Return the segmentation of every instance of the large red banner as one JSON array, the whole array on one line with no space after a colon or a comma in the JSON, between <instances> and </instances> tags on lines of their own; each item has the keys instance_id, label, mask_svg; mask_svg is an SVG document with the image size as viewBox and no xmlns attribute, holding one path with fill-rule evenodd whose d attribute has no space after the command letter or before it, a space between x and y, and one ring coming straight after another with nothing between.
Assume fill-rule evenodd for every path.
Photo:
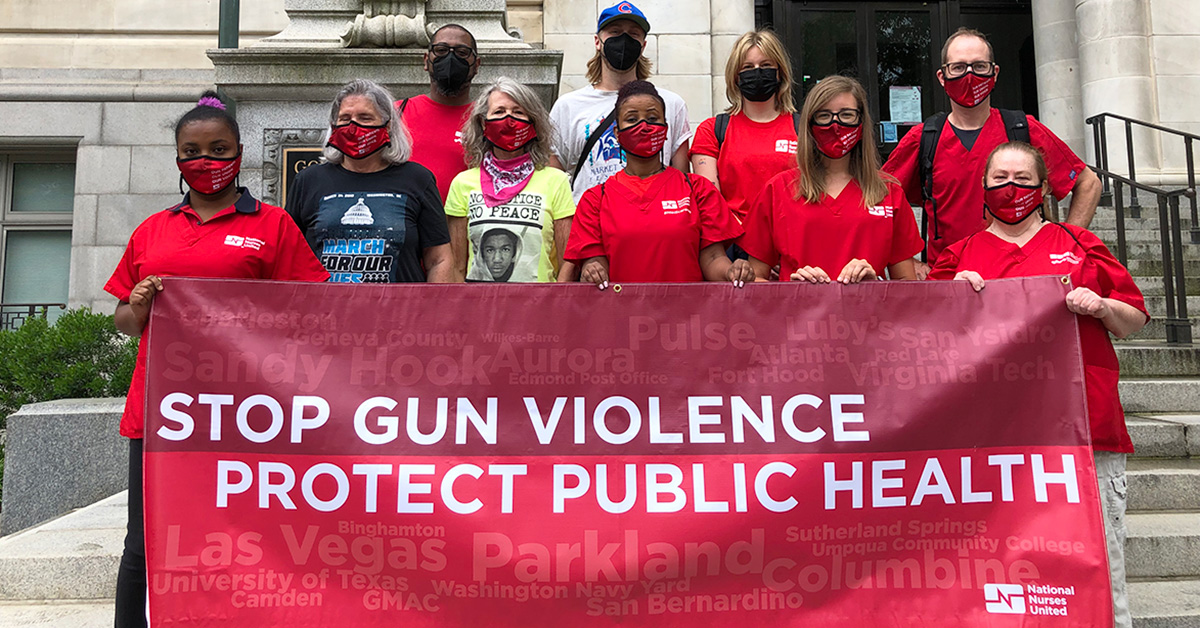
<instances>
[{"instance_id":1,"label":"large red banner","mask_svg":"<svg viewBox=\"0 0 1200 628\"><path fill-rule=\"evenodd\" d=\"M630 285L601 292L590 286L360 286L168 279L154 307L150 328L145 481L151 618L157 626L711 626L739 623L803 626L1110 626L1107 558L1088 434L1076 322L1063 303L1067 287L1053 277L993 281L978 295L964 282L839 285Z\"/></svg>"}]
</instances>

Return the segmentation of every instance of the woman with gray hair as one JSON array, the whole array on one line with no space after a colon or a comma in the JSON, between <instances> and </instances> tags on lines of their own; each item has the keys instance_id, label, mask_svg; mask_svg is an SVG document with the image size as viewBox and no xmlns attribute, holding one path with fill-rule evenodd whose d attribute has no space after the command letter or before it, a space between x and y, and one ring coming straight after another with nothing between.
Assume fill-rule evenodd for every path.
<instances>
[{"instance_id":1,"label":"woman with gray hair","mask_svg":"<svg viewBox=\"0 0 1200 628\"><path fill-rule=\"evenodd\" d=\"M356 79L342 87L331 105L328 140L324 150L325 162L301 171L289 188L285 208L298 224L307 241L331 275L330 281L352 283L428 282L443 283L462 281L453 263L448 227L433 174L423 166L409 161L412 141L392 106L393 98L387 90L372 81Z\"/></svg>"},{"instance_id":2,"label":"woman with gray hair","mask_svg":"<svg viewBox=\"0 0 1200 628\"><path fill-rule=\"evenodd\" d=\"M463 129L462 143L470 168L454 177L444 207L449 222L456 269L470 282L568 282L576 279L575 265L562 259L575 208L568 178L563 171L548 167L552 129L546 107L531 89L503 76L487 87L476 100Z\"/></svg>"}]
</instances>

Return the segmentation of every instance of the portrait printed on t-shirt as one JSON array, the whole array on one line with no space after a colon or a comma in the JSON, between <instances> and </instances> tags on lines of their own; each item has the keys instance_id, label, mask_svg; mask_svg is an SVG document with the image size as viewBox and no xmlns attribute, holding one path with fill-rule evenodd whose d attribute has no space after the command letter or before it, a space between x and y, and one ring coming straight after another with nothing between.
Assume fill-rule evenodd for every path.
<instances>
[{"instance_id":1,"label":"portrait printed on t-shirt","mask_svg":"<svg viewBox=\"0 0 1200 628\"><path fill-rule=\"evenodd\" d=\"M544 203L541 194L519 193L506 203L493 207L486 207L481 192L471 192L468 201L470 215L468 233L472 257L465 280L472 282L536 282L538 278L538 264L542 252Z\"/></svg>"}]
</instances>

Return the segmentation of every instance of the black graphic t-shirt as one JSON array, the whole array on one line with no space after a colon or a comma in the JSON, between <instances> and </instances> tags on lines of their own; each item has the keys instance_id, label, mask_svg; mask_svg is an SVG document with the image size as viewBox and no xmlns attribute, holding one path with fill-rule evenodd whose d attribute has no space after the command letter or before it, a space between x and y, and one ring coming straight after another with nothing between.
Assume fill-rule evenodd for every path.
<instances>
[{"instance_id":1,"label":"black graphic t-shirt","mask_svg":"<svg viewBox=\"0 0 1200 628\"><path fill-rule=\"evenodd\" d=\"M448 243L450 238L435 179L431 172L419 164L406 162L372 173L356 173L334 164L321 164L307 168L298 174L289 192L285 208L299 226L307 241L330 274L333 282L358 283L422 282L427 279L420 260L424 249Z\"/></svg>"}]
</instances>

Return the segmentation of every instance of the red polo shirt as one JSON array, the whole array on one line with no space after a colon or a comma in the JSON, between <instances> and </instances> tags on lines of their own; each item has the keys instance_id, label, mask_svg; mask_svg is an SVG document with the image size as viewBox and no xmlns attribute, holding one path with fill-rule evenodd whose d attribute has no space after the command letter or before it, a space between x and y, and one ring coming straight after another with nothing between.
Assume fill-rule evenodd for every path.
<instances>
[{"instance_id":1,"label":"red polo shirt","mask_svg":"<svg viewBox=\"0 0 1200 628\"><path fill-rule=\"evenodd\" d=\"M668 167L662 172L642 180L620 171L603 184L589 189L582 197L576 211L564 255L565 259L580 263L591 257L604 256L608 258L610 282L697 282L705 280L699 264L699 253L704 247L734 239L742 233L742 229L711 181L696 175L686 175L677 169Z\"/></svg>"},{"instance_id":2,"label":"red polo shirt","mask_svg":"<svg viewBox=\"0 0 1200 628\"><path fill-rule=\"evenodd\" d=\"M329 276L304 239L294 221L280 208L261 203L243 189L236 203L203 223L188 203L187 197L178 205L152 215L134 230L122 258L103 289L123 302L127 302L135 285L150 275L243 279L264 279L324 282ZM144 421L145 351L149 337L148 330L141 336L135 368L120 427L120 434L132 438L142 438Z\"/></svg>"},{"instance_id":3,"label":"red polo shirt","mask_svg":"<svg viewBox=\"0 0 1200 628\"><path fill-rule=\"evenodd\" d=\"M739 241L740 246L753 257L772 266L780 264L780 278L787 281L796 269L808 266L821 268L832 278L836 278L851 259L866 259L879 277L883 277L887 266L909 259L923 248L913 213L898 185L889 182L887 195L872 207L864 207L862 191L853 179L835 199L827 196L815 205L795 196L800 174L798 169L792 169L773 178L754 203L744 225L746 233Z\"/></svg>"},{"instance_id":4,"label":"red polo shirt","mask_svg":"<svg viewBox=\"0 0 1200 628\"><path fill-rule=\"evenodd\" d=\"M1118 300L1146 313L1143 297L1126 268L1117 261L1099 238L1089 231L1072 225L1047 223L1021 248L987 231L978 233L952 245L944 251L928 279L951 280L959 271L970 270L979 273L985 280L1001 278L1046 275L1068 276L1075 287L1087 287L1102 297ZM1119 364L1108 331L1099 319L1089 316L1078 316L1090 427L1094 449L1130 453L1134 451L1124 420L1124 414L1118 395Z\"/></svg>"}]
</instances>

